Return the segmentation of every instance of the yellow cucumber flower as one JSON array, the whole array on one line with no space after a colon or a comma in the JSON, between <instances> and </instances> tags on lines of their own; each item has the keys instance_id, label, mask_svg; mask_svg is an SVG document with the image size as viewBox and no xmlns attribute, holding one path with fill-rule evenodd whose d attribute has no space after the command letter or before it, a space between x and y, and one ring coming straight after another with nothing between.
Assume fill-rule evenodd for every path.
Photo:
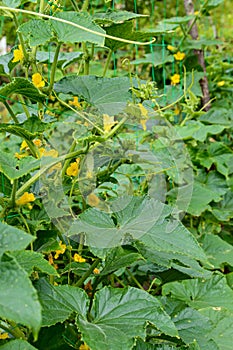
<instances>
[{"instance_id":1,"label":"yellow cucumber flower","mask_svg":"<svg viewBox=\"0 0 233 350\"><path fill-rule=\"evenodd\" d=\"M81 263L86 261L87 260L83 258L77 253L75 253L73 258L75 262L77 262Z\"/></svg>"},{"instance_id":2,"label":"yellow cucumber flower","mask_svg":"<svg viewBox=\"0 0 233 350\"><path fill-rule=\"evenodd\" d=\"M20 60L21 64L24 58L23 50L22 49L22 45L18 45L18 49L15 49L13 52L14 57L12 61L14 63L19 62Z\"/></svg>"},{"instance_id":3,"label":"yellow cucumber flower","mask_svg":"<svg viewBox=\"0 0 233 350\"><path fill-rule=\"evenodd\" d=\"M32 81L33 85L37 88L41 88L45 86L45 82L42 77L40 73L34 73L32 76Z\"/></svg>"},{"instance_id":4,"label":"yellow cucumber flower","mask_svg":"<svg viewBox=\"0 0 233 350\"><path fill-rule=\"evenodd\" d=\"M185 53L183 53L179 51L177 53L173 55L175 59L175 60L180 61L182 61L185 57L186 56Z\"/></svg>"},{"instance_id":5,"label":"yellow cucumber flower","mask_svg":"<svg viewBox=\"0 0 233 350\"><path fill-rule=\"evenodd\" d=\"M27 204L31 202L35 201L35 197L33 193L30 193L26 192L17 200L16 201L16 205L20 206L23 205Z\"/></svg>"},{"instance_id":6,"label":"yellow cucumber flower","mask_svg":"<svg viewBox=\"0 0 233 350\"><path fill-rule=\"evenodd\" d=\"M58 259L58 258L60 254L64 254L66 250L66 244L63 244L61 240L59 243L60 249L56 250L55 253L54 259Z\"/></svg>"},{"instance_id":7,"label":"yellow cucumber flower","mask_svg":"<svg viewBox=\"0 0 233 350\"><path fill-rule=\"evenodd\" d=\"M74 163L71 163L69 167L66 170L66 174L69 176L74 176L74 177L78 175L79 170L79 166L77 162L72 162Z\"/></svg>"},{"instance_id":8,"label":"yellow cucumber flower","mask_svg":"<svg viewBox=\"0 0 233 350\"><path fill-rule=\"evenodd\" d=\"M171 84L174 85L181 83L180 82L180 75L178 74L173 74L175 75L171 76Z\"/></svg>"}]
</instances>

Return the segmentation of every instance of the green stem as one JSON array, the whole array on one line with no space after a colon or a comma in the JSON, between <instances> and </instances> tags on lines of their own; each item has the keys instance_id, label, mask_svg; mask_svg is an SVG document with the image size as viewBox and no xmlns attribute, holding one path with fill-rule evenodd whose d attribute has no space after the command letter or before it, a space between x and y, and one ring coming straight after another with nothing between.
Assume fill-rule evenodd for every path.
<instances>
[{"instance_id":1,"label":"green stem","mask_svg":"<svg viewBox=\"0 0 233 350\"><path fill-rule=\"evenodd\" d=\"M88 10L89 4L89 0L84 0L84 2L81 10L82 12L86 12Z\"/></svg>"},{"instance_id":2,"label":"green stem","mask_svg":"<svg viewBox=\"0 0 233 350\"><path fill-rule=\"evenodd\" d=\"M68 158L64 163L62 170L62 177L63 179L66 173L67 168L70 162L70 161ZM74 140L70 148L69 153L73 152L75 150L76 144L77 144L75 140Z\"/></svg>"},{"instance_id":3,"label":"green stem","mask_svg":"<svg viewBox=\"0 0 233 350\"><path fill-rule=\"evenodd\" d=\"M97 267L100 261L100 260L98 257L86 272L77 282L75 285L77 287L81 287L82 285L88 277L92 274L93 270Z\"/></svg>"},{"instance_id":4,"label":"green stem","mask_svg":"<svg viewBox=\"0 0 233 350\"><path fill-rule=\"evenodd\" d=\"M24 57L25 60L28 61L28 54L26 50L25 44L22 33L18 32L19 39L22 49ZM13 15L13 17L15 24L17 30L19 26L18 20L14 12Z\"/></svg>"},{"instance_id":5,"label":"green stem","mask_svg":"<svg viewBox=\"0 0 233 350\"><path fill-rule=\"evenodd\" d=\"M25 140L32 154L35 158L40 158L40 156L39 152L37 148L31 140Z\"/></svg>"},{"instance_id":6,"label":"green stem","mask_svg":"<svg viewBox=\"0 0 233 350\"><path fill-rule=\"evenodd\" d=\"M6 101L3 102L9 113L13 120L16 124L19 124L19 122L13 111Z\"/></svg>"},{"instance_id":7,"label":"green stem","mask_svg":"<svg viewBox=\"0 0 233 350\"><path fill-rule=\"evenodd\" d=\"M48 93L50 93L52 91L55 79L55 75L56 71L58 58L60 50L62 43L58 43L55 53L53 62L51 70L51 73L49 87L43 90L46 91Z\"/></svg>"},{"instance_id":8,"label":"green stem","mask_svg":"<svg viewBox=\"0 0 233 350\"><path fill-rule=\"evenodd\" d=\"M89 51L88 52L87 46L85 42L83 42L82 45L83 52L84 56L83 54L84 64L84 75L89 75L89 64L90 60Z\"/></svg>"},{"instance_id":9,"label":"green stem","mask_svg":"<svg viewBox=\"0 0 233 350\"><path fill-rule=\"evenodd\" d=\"M12 330L11 328L10 332L15 338L22 339L26 340L27 339L25 335L20 329L15 322L10 322L8 323L12 326Z\"/></svg>"},{"instance_id":10,"label":"green stem","mask_svg":"<svg viewBox=\"0 0 233 350\"><path fill-rule=\"evenodd\" d=\"M178 46L178 50L180 49L184 41L187 37L189 33L192 29L196 22L198 18L198 16L196 16L185 33ZM204 4L201 6L200 13L201 13L207 4L209 0L206 0Z\"/></svg>"},{"instance_id":11,"label":"green stem","mask_svg":"<svg viewBox=\"0 0 233 350\"><path fill-rule=\"evenodd\" d=\"M71 0L72 5L75 11L79 12L79 8L78 5L77 5L75 0Z\"/></svg>"},{"instance_id":12,"label":"green stem","mask_svg":"<svg viewBox=\"0 0 233 350\"><path fill-rule=\"evenodd\" d=\"M10 202L10 206L14 208L15 206L16 192L17 192L18 180L17 179L13 180L13 182L11 195Z\"/></svg>"},{"instance_id":13,"label":"green stem","mask_svg":"<svg viewBox=\"0 0 233 350\"><path fill-rule=\"evenodd\" d=\"M114 51L110 50L109 50L107 58L105 64L103 73L103 77L105 77L107 71L112 57L112 52Z\"/></svg>"},{"instance_id":14,"label":"green stem","mask_svg":"<svg viewBox=\"0 0 233 350\"><path fill-rule=\"evenodd\" d=\"M21 104L25 113L27 118L29 119L31 117L27 107L25 103L24 99L22 95L19 95L19 98L21 102Z\"/></svg>"},{"instance_id":15,"label":"green stem","mask_svg":"<svg viewBox=\"0 0 233 350\"><path fill-rule=\"evenodd\" d=\"M45 5L45 1L44 0L40 0L39 12L42 13L44 12Z\"/></svg>"},{"instance_id":16,"label":"green stem","mask_svg":"<svg viewBox=\"0 0 233 350\"><path fill-rule=\"evenodd\" d=\"M144 291L145 291L145 290L135 277L128 268L127 271L130 277L138 287Z\"/></svg>"},{"instance_id":17,"label":"green stem","mask_svg":"<svg viewBox=\"0 0 233 350\"><path fill-rule=\"evenodd\" d=\"M84 243L84 237L85 239L84 233L80 233L79 238L79 239L78 253L81 255Z\"/></svg>"}]
</instances>

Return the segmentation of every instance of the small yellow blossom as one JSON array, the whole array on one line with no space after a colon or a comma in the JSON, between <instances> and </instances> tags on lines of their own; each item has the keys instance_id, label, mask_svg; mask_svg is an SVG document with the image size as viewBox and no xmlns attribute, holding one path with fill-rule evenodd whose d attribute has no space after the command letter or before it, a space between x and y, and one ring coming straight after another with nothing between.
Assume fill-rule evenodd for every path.
<instances>
[{"instance_id":1,"label":"small yellow blossom","mask_svg":"<svg viewBox=\"0 0 233 350\"><path fill-rule=\"evenodd\" d=\"M14 63L15 63L20 61L22 63L24 56L23 52L22 47L21 45L18 45L18 49L15 49L13 52L14 57L12 61Z\"/></svg>"},{"instance_id":2,"label":"small yellow blossom","mask_svg":"<svg viewBox=\"0 0 233 350\"><path fill-rule=\"evenodd\" d=\"M79 171L79 166L77 162L74 162L70 164L70 165L66 170L66 174L69 176L77 176Z\"/></svg>"},{"instance_id":3,"label":"small yellow blossom","mask_svg":"<svg viewBox=\"0 0 233 350\"><path fill-rule=\"evenodd\" d=\"M33 139L33 143L38 147L41 147L42 143L43 142L39 139L35 139L34 141Z\"/></svg>"},{"instance_id":4,"label":"small yellow blossom","mask_svg":"<svg viewBox=\"0 0 233 350\"><path fill-rule=\"evenodd\" d=\"M186 56L185 53L183 53L179 51L177 53L173 55L175 59L175 60L180 61L182 61L185 57Z\"/></svg>"},{"instance_id":5,"label":"small yellow blossom","mask_svg":"<svg viewBox=\"0 0 233 350\"><path fill-rule=\"evenodd\" d=\"M96 267L93 271L94 274L100 274L100 270L97 268Z\"/></svg>"},{"instance_id":6,"label":"small yellow blossom","mask_svg":"<svg viewBox=\"0 0 233 350\"><path fill-rule=\"evenodd\" d=\"M2 340L10 338L8 333L4 332L5 333L0 333L0 339L2 339Z\"/></svg>"},{"instance_id":7,"label":"small yellow blossom","mask_svg":"<svg viewBox=\"0 0 233 350\"><path fill-rule=\"evenodd\" d=\"M174 85L181 83L180 82L180 75L178 74L173 74L175 75L171 76L171 84Z\"/></svg>"},{"instance_id":8,"label":"small yellow blossom","mask_svg":"<svg viewBox=\"0 0 233 350\"><path fill-rule=\"evenodd\" d=\"M81 345L80 344L79 350L90 350L89 346L85 343Z\"/></svg>"},{"instance_id":9,"label":"small yellow blossom","mask_svg":"<svg viewBox=\"0 0 233 350\"><path fill-rule=\"evenodd\" d=\"M21 154L17 152L13 155L18 159L20 159L28 156L28 154L27 153L23 153Z\"/></svg>"},{"instance_id":10,"label":"small yellow blossom","mask_svg":"<svg viewBox=\"0 0 233 350\"><path fill-rule=\"evenodd\" d=\"M167 45L167 48L168 50L173 52L177 50L177 48L171 45Z\"/></svg>"},{"instance_id":11,"label":"small yellow blossom","mask_svg":"<svg viewBox=\"0 0 233 350\"><path fill-rule=\"evenodd\" d=\"M75 262L77 262L81 263L86 261L87 260L83 258L77 253L75 253L73 258Z\"/></svg>"},{"instance_id":12,"label":"small yellow blossom","mask_svg":"<svg viewBox=\"0 0 233 350\"><path fill-rule=\"evenodd\" d=\"M68 101L69 105L74 106L80 109L81 107L81 105L79 101L78 102L78 98L79 97L75 96L73 97L73 101L69 100L71 101Z\"/></svg>"},{"instance_id":13,"label":"small yellow blossom","mask_svg":"<svg viewBox=\"0 0 233 350\"><path fill-rule=\"evenodd\" d=\"M24 139L22 143L21 142L20 151L21 151L26 148L28 147L28 145L26 141Z\"/></svg>"},{"instance_id":14,"label":"small yellow blossom","mask_svg":"<svg viewBox=\"0 0 233 350\"><path fill-rule=\"evenodd\" d=\"M100 202L100 200L94 193L90 193L87 197L87 201L89 205L94 207L98 206L99 202Z\"/></svg>"},{"instance_id":15,"label":"small yellow blossom","mask_svg":"<svg viewBox=\"0 0 233 350\"><path fill-rule=\"evenodd\" d=\"M225 81L219 81L217 84L218 87L221 87L225 85Z\"/></svg>"},{"instance_id":16,"label":"small yellow blossom","mask_svg":"<svg viewBox=\"0 0 233 350\"><path fill-rule=\"evenodd\" d=\"M34 73L32 76L32 81L33 85L37 88L40 88L45 86L45 82L42 77L40 73Z\"/></svg>"},{"instance_id":17,"label":"small yellow blossom","mask_svg":"<svg viewBox=\"0 0 233 350\"><path fill-rule=\"evenodd\" d=\"M27 204L31 202L35 201L35 197L33 193L31 193L25 192L17 201L16 199L16 204L20 206L23 205Z\"/></svg>"},{"instance_id":18,"label":"small yellow blossom","mask_svg":"<svg viewBox=\"0 0 233 350\"><path fill-rule=\"evenodd\" d=\"M64 254L66 249L66 244L63 244L61 240L59 243L60 249L55 251L55 254L54 259L58 259L58 258L60 254Z\"/></svg>"},{"instance_id":19,"label":"small yellow blossom","mask_svg":"<svg viewBox=\"0 0 233 350\"><path fill-rule=\"evenodd\" d=\"M104 114L103 115L103 124L104 130L105 132L109 132L113 126L118 122L114 121L114 116L112 117L108 116L110 115Z\"/></svg>"},{"instance_id":20,"label":"small yellow blossom","mask_svg":"<svg viewBox=\"0 0 233 350\"><path fill-rule=\"evenodd\" d=\"M196 16L200 15L199 14L199 11L195 11L194 14Z\"/></svg>"}]
</instances>

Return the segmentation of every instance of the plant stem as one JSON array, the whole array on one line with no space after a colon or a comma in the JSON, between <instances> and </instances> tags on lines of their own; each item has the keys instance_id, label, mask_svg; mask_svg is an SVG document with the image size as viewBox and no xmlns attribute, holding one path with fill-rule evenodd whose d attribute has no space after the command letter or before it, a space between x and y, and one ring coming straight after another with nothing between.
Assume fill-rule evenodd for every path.
<instances>
[{"instance_id":1,"label":"plant stem","mask_svg":"<svg viewBox=\"0 0 233 350\"><path fill-rule=\"evenodd\" d=\"M40 158L40 156L39 152L34 144L31 140L26 140L28 146L32 154L35 158Z\"/></svg>"},{"instance_id":2,"label":"plant stem","mask_svg":"<svg viewBox=\"0 0 233 350\"><path fill-rule=\"evenodd\" d=\"M50 93L52 91L55 79L55 75L56 71L58 58L60 50L62 43L58 43L55 53L53 62L52 64L51 73L49 86L45 89L43 90L46 91L48 93Z\"/></svg>"},{"instance_id":3,"label":"plant stem","mask_svg":"<svg viewBox=\"0 0 233 350\"><path fill-rule=\"evenodd\" d=\"M79 12L79 8L78 5L77 5L75 0L71 0L72 5L75 11Z\"/></svg>"},{"instance_id":4,"label":"plant stem","mask_svg":"<svg viewBox=\"0 0 233 350\"><path fill-rule=\"evenodd\" d=\"M88 10L89 4L89 0L84 0L83 6L82 6L81 10L82 12L86 12Z\"/></svg>"},{"instance_id":5,"label":"plant stem","mask_svg":"<svg viewBox=\"0 0 233 350\"><path fill-rule=\"evenodd\" d=\"M5 100L4 102L3 102L8 111L11 116L13 120L16 124L19 124L19 122L13 111L9 105Z\"/></svg>"},{"instance_id":6,"label":"plant stem","mask_svg":"<svg viewBox=\"0 0 233 350\"><path fill-rule=\"evenodd\" d=\"M79 237L79 241L78 252L80 255L82 252L83 247L84 243L84 236L85 238L84 233L80 233Z\"/></svg>"},{"instance_id":7,"label":"plant stem","mask_svg":"<svg viewBox=\"0 0 233 350\"><path fill-rule=\"evenodd\" d=\"M100 261L100 260L98 257L90 267L88 271L86 271L86 273L79 279L75 285L77 287L81 287L85 280L90 276L93 271L98 265Z\"/></svg>"},{"instance_id":8,"label":"plant stem","mask_svg":"<svg viewBox=\"0 0 233 350\"><path fill-rule=\"evenodd\" d=\"M12 321L8 323L12 326L12 327L11 331L10 329L9 331L15 338L22 339L26 340L26 336L25 335L20 329L15 322Z\"/></svg>"},{"instance_id":9,"label":"plant stem","mask_svg":"<svg viewBox=\"0 0 233 350\"><path fill-rule=\"evenodd\" d=\"M30 114L26 105L24 99L22 95L19 95L19 98L21 102L21 104L26 115L28 119L30 118Z\"/></svg>"},{"instance_id":10,"label":"plant stem","mask_svg":"<svg viewBox=\"0 0 233 350\"><path fill-rule=\"evenodd\" d=\"M83 42L82 45L83 52L84 56L83 54L84 64L84 75L89 75L89 64L90 60L89 51L88 52L87 46L85 42Z\"/></svg>"},{"instance_id":11,"label":"plant stem","mask_svg":"<svg viewBox=\"0 0 233 350\"><path fill-rule=\"evenodd\" d=\"M11 195L10 202L10 206L14 208L15 206L16 191L17 191L18 180L17 179L13 180L13 182Z\"/></svg>"},{"instance_id":12,"label":"plant stem","mask_svg":"<svg viewBox=\"0 0 233 350\"><path fill-rule=\"evenodd\" d=\"M62 170L62 178L64 178L66 171L70 161L68 158L64 163ZM69 150L69 153L73 152L75 150L76 144L77 144L75 140L74 140Z\"/></svg>"},{"instance_id":13,"label":"plant stem","mask_svg":"<svg viewBox=\"0 0 233 350\"><path fill-rule=\"evenodd\" d=\"M28 61L28 54L26 50L25 44L22 33L18 32L19 39L22 49L25 60ZM17 30L19 26L18 20L14 12L13 15L13 17L15 24Z\"/></svg>"},{"instance_id":14,"label":"plant stem","mask_svg":"<svg viewBox=\"0 0 233 350\"><path fill-rule=\"evenodd\" d=\"M112 54L113 51L111 50L109 50L107 58L105 64L103 73L103 77L105 77L107 71L111 60Z\"/></svg>"},{"instance_id":15,"label":"plant stem","mask_svg":"<svg viewBox=\"0 0 233 350\"><path fill-rule=\"evenodd\" d=\"M39 12L42 13L44 12L45 2L44 0L40 0Z\"/></svg>"},{"instance_id":16,"label":"plant stem","mask_svg":"<svg viewBox=\"0 0 233 350\"><path fill-rule=\"evenodd\" d=\"M131 272L128 268L127 271L130 277L138 287L144 291L145 291L143 287L142 286Z\"/></svg>"}]
</instances>

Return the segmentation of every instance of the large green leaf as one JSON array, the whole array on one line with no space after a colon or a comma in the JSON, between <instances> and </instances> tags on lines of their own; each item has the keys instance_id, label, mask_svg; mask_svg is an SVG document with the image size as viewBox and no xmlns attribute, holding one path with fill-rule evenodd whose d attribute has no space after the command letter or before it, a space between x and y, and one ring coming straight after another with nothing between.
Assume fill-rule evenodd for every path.
<instances>
[{"instance_id":1,"label":"large green leaf","mask_svg":"<svg viewBox=\"0 0 233 350\"><path fill-rule=\"evenodd\" d=\"M73 223L67 235L72 235L84 232L86 233L86 244L98 248L104 248L117 246L122 244L124 239L129 233L133 239L137 239L145 234L153 225L158 220L158 216L163 211L164 205L152 199L145 199L142 197L126 197L128 196L117 199L117 201L113 203L113 209L116 213L118 221L117 227L109 214L102 212L94 208L91 208L81 214Z\"/></svg>"},{"instance_id":2,"label":"large green leaf","mask_svg":"<svg viewBox=\"0 0 233 350\"><path fill-rule=\"evenodd\" d=\"M165 51L161 50L163 49L157 49L152 53L145 54L145 58L139 58L131 62L131 63L135 65L144 64L151 64L155 67L162 65L169 62L173 62L174 60L173 56L167 53L169 52Z\"/></svg>"},{"instance_id":3,"label":"large green leaf","mask_svg":"<svg viewBox=\"0 0 233 350\"><path fill-rule=\"evenodd\" d=\"M105 40L104 36L100 36L97 34L88 32L88 31L75 27L66 23L59 22L57 21L51 20L52 26L56 34L58 41L63 42L75 43L76 42L89 42L95 44L99 46L104 46L104 42ZM71 22L84 27L88 29L99 33L103 35L105 32L101 27L94 23L91 16L86 13L82 12L65 11L58 13L55 17Z\"/></svg>"},{"instance_id":4,"label":"large green leaf","mask_svg":"<svg viewBox=\"0 0 233 350\"><path fill-rule=\"evenodd\" d=\"M220 238L220 237L213 234L205 234L200 238L199 242L200 242L202 247L206 254L208 259L213 266L217 269L218 268L222 268L224 264L228 264L232 266L233 266L233 246L228 243Z\"/></svg>"},{"instance_id":5,"label":"large green leaf","mask_svg":"<svg viewBox=\"0 0 233 350\"><path fill-rule=\"evenodd\" d=\"M96 22L102 24L121 23L129 20L142 17L147 17L144 15L135 13L127 11L118 11L114 10L114 11L110 9L106 12L102 13L103 12L98 12L95 14L94 14L93 18L95 21Z\"/></svg>"},{"instance_id":6,"label":"large green leaf","mask_svg":"<svg viewBox=\"0 0 233 350\"><path fill-rule=\"evenodd\" d=\"M131 94L129 93L130 85L130 80L127 78L104 78L93 76L79 76L75 75L73 76L65 77L55 84L54 88L57 93L61 92L66 94L71 93L76 96L80 96L89 103L94 106L102 112L111 115L117 114L124 111L127 101L131 101Z\"/></svg>"},{"instance_id":7,"label":"large green leaf","mask_svg":"<svg viewBox=\"0 0 233 350\"><path fill-rule=\"evenodd\" d=\"M73 286L65 285L54 286L49 283L44 279L40 279L36 285L38 292L39 297L42 307L42 326L50 326L56 324L56 323L65 321L73 313L78 313L76 314L86 315L87 310L88 306L88 297L84 290Z\"/></svg>"},{"instance_id":8,"label":"large green leaf","mask_svg":"<svg viewBox=\"0 0 233 350\"><path fill-rule=\"evenodd\" d=\"M163 262L163 257L162 253L165 252L165 261L179 259L184 266L184 258L190 257L192 267L194 259L206 261L205 255L195 239L187 229L178 221L167 218L172 210L164 204L149 198L135 197L126 197L119 198L119 199L111 205L117 221L117 227L111 217L106 213L93 208L87 210L80 215L73 223L68 233L69 236L73 236L83 232L85 233L86 244L98 248L104 248L117 246L123 244L124 240L140 240L145 246L159 252ZM185 264L189 268L188 259L186 259ZM171 254L171 258L169 259L167 252ZM199 274L201 269L199 265ZM156 263L160 264L158 260Z\"/></svg>"},{"instance_id":9,"label":"large green leaf","mask_svg":"<svg viewBox=\"0 0 233 350\"><path fill-rule=\"evenodd\" d=\"M75 62L82 57L83 53L78 51L74 51L76 52L60 52L58 56L58 58L57 65L62 67L63 69L67 67L70 64ZM55 53L54 51L50 52L41 51L37 51L36 56L37 61L42 62L47 62L52 63L54 60Z\"/></svg>"},{"instance_id":10,"label":"large green leaf","mask_svg":"<svg viewBox=\"0 0 233 350\"><path fill-rule=\"evenodd\" d=\"M206 280L202 279L185 280L181 282L174 282L168 283L163 286L163 295L171 295L171 297L185 302L190 306L196 309L200 309L208 307L221 308L225 308L233 312L233 292L228 285L226 280L224 276L220 275L213 275L212 278Z\"/></svg>"},{"instance_id":11,"label":"large green leaf","mask_svg":"<svg viewBox=\"0 0 233 350\"><path fill-rule=\"evenodd\" d=\"M13 93L22 95L28 98L33 101L38 102L42 102L45 100L46 96L41 93L29 80L24 78L17 77L13 79L13 81L7 84L0 89L0 99L2 102Z\"/></svg>"},{"instance_id":12,"label":"large green leaf","mask_svg":"<svg viewBox=\"0 0 233 350\"><path fill-rule=\"evenodd\" d=\"M213 324L212 329L209 333L209 337L213 339L218 346L218 349L223 350L231 350L232 348L232 340L233 318L233 314L228 312L224 309L218 308L207 308L199 311L204 315L204 316L209 318Z\"/></svg>"},{"instance_id":13,"label":"large green leaf","mask_svg":"<svg viewBox=\"0 0 233 350\"><path fill-rule=\"evenodd\" d=\"M36 238L31 235L30 235L19 229L0 222L0 258L4 252L23 249L27 247L27 246Z\"/></svg>"},{"instance_id":14,"label":"large green leaf","mask_svg":"<svg viewBox=\"0 0 233 350\"><path fill-rule=\"evenodd\" d=\"M18 31L23 34L23 35L29 42L31 46L42 45L46 44L53 36L51 25L50 21L45 21L41 19L33 19L28 21L20 26L19 25Z\"/></svg>"},{"instance_id":15,"label":"large green leaf","mask_svg":"<svg viewBox=\"0 0 233 350\"><path fill-rule=\"evenodd\" d=\"M138 260L143 259L142 255L132 251L124 249L121 247L117 247L112 249L108 255L107 255L105 263L105 266L101 272L101 275L106 275L111 273L123 267L129 266L134 262Z\"/></svg>"},{"instance_id":16,"label":"large green leaf","mask_svg":"<svg viewBox=\"0 0 233 350\"><path fill-rule=\"evenodd\" d=\"M21 4L21 0L4 0L2 1L4 5L9 7L12 8L16 8Z\"/></svg>"},{"instance_id":17,"label":"large green leaf","mask_svg":"<svg viewBox=\"0 0 233 350\"><path fill-rule=\"evenodd\" d=\"M146 245L138 243L136 245L139 251L144 257L148 263L151 262L157 265L169 268L175 269L183 273L193 277L206 278L210 278L211 272L206 270L202 267L200 265L195 259L189 256L185 256L183 252L171 251L167 252L161 249L157 250L157 248L153 245Z\"/></svg>"},{"instance_id":18,"label":"large green leaf","mask_svg":"<svg viewBox=\"0 0 233 350\"><path fill-rule=\"evenodd\" d=\"M33 286L25 271L17 264L13 260L11 261L0 262L0 274L1 278L0 289L0 293L1 297L0 302L0 317L8 319L17 323L20 323L32 329L35 338L37 337L41 324L41 307L37 295L36 291Z\"/></svg>"},{"instance_id":19,"label":"large green leaf","mask_svg":"<svg viewBox=\"0 0 233 350\"><path fill-rule=\"evenodd\" d=\"M233 151L227 145L222 142L213 142L215 143L210 143L207 147L207 153L205 152L201 152L195 157L200 160L201 165L202 165L209 169L213 163L214 164L215 164L218 171L218 172L227 177L231 174L233 173Z\"/></svg>"},{"instance_id":20,"label":"large green leaf","mask_svg":"<svg viewBox=\"0 0 233 350\"><path fill-rule=\"evenodd\" d=\"M213 135L215 135L221 133L225 128L225 126L221 125L205 125L198 121L190 121L183 126L175 126L175 127L177 139L184 139L184 140L188 139L193 138L198 141L203 142L204 142L207 137L208 134Z\"/></svg>"},{"instance_id":21,"label":"large green leaf","mask_svg":"<svg viewBox=\"0 0 233 350\"><path fill-rule=\"evenodd\" d=\"M222 199L217 190L214 190L207 185L198 181L194 181L192 197L189 206L187 210L187 212L193 215L197 216L201 215L202 212L209 208L208 204L213 201L219 202Z\"/></svg>"},{"instance_id":22,"label":"large green leaf","mask_svg":"<svg viewBox=\"0 0 233 350\"><path fill-rule=\"evenodd\" d=\"M108 27L105 27L106 31L107 34L112 36L117 37L128 40L141 41L152 37L152 33L144 32L134 31L134 25L133 21L126 21L126 22L118 24L118 23L112 25ZM105 45L107 47L113 51L115 51L120 48L126 45L126 43L108 38L106 38Z\"/></svg>"},{"instance_id":23,"label":"large green leaf","mask_svg":"<svg viewBox=\"0 0 233 350\"><path fill-rule=\"evenodd\" d=\"M26 341L21 339L16 339L8 342L0 347L1 349L2 350L35 350L37 349Z\"/></svg>"},{"instance_id":24,"label":"large green leaf","mask_svg":"<svg viewBox=\"0 0 233 350\"><path fill-rule=\"evenodd\" d=\"M57 271L56 270L48 261L44 259L43 254L26 250L28 251L17 251L11 252L11 256L14 256L18 263L29 275L33 272L34 268L36 268L47 274L52 275L58 275Z\"/></svg>"},{"instance_id":25,"label":"large green leaf","mask_svg":"<svg viewBox=\"0 0 233 350\"><path fill-rule=\"evenodd\" d=\"M187 344L194 343L192 342L197 341L201 348L203 350L207 347L205 347L210 339L209 334L212 327L211 323L209 319L198 312L198 311L191 308L186 308L173 317L172 319L175 325L178 330L179 334L183 341Z\"/></svg>"},{"instance_id":26,"label":"large green leaf","mask_svg":"<svg viewBox=\"0 0 233 350\"><path fill-rule=\"evenodd\" d=\"M229 114L229 108L227 108L219 106L213 106L209 111L201 116L199 120L205 122L212 124L218 124L222 125L231 126L233 121L233 114L230 112Z\"/></svg>"},{"instance_id":27,"label":"large green leaf","mask_svg":"<svg viewBox=\"0 0 233 350\"><path fill-rule=\"evenodd\" d=\"M121 289L117 289L105 287L96 293L91 312L91 317L92 321L88 322L83 316L78 316L76 321L85 342L90 346L92 350L97 350L101 349L106 350L117 350L130 349L134 342L134 337L138 337L145 338L145 327L148 322L152 323L161 331L166 334L173 336L177 336L178 334L169 316L165 313L157 299L146 292L132 287Z\"/></svg>"},{"instance_id":28,"label":"large green leaf","mask_svg":"<svg viewBox=\"0 0 233 350\"><path fill-rule=\"evenodd\" d=\"M36 169L40 166L40 160L32 157L22 158L24 159L19 160L15 157L11 157L13 155L5 152L1 152L0 155L0 171L6 175L8 179L13 180L18 179L23 176L28 174L32 171Z\"/></svg>"}]
</instances>

